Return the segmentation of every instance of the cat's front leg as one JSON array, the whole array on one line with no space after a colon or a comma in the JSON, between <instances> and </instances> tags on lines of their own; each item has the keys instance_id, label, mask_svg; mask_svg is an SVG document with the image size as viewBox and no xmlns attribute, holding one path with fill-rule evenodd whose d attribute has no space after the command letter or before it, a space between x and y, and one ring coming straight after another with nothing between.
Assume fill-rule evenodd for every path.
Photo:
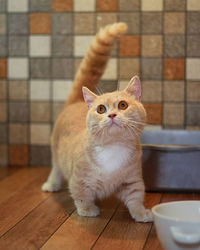
<instances>
[{"instance_id":1,"label":"cat's front leg","mask_svg":"<svg viewBox=\"0 0 200 250\"><path fill-rule=\"evenodd\" d=\"M81 216L86 217L95 217L99 215L100 214L100 210L99 209L94 203L94 201L79 200L75 200L74 202L77 209L77 213Z\"/></svg>"}]
</instances>

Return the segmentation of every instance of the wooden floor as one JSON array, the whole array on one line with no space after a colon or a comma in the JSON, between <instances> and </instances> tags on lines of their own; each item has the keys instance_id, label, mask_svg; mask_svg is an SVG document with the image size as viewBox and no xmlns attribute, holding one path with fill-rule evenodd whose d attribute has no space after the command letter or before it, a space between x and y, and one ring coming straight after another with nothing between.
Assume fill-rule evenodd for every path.
<instances>
[{"instance_id":1,"label":"wooden floor","mask_svg":"<svg viewBox=\"0 0 200 250\"><path fill-rule=\"evenodd\" d=\"M123 250L128 249L135 250L139 249L152 250L162 249L156 235L155 229L153 223L136 223L131 218L126 208L116 199L113 197L98 203L101 209L101 215L96 218L84 218L77 215L73 202L65 190L53 194L49 193L42 193L41 186L48 174L49 168L26 168L16 170L12 169L8 170L4 169L0 169L0 250L9 250L50 249L54 250L65 249L65 250L72 249L74 250L79 249L83 250L87 249L114 250L118 249ZM161 202L189 199L200 199L200 194L192 194L146 193L145 205L149 208Z\"/></svg>"}]
</instances>

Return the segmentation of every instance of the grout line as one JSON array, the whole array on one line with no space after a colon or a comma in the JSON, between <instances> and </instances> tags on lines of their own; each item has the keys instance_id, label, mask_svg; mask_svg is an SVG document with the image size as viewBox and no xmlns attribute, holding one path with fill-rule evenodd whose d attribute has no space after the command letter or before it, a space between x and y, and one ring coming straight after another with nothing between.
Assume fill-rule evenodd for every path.
<instances>
[{"instance_id":1,"label":"grout line","mask_svg":"<svg viewBox=\"0 0 200 250\"><path fill-rule=\"evenodd\" d=\"M184 125L183 123L184 129L187 129L187 41L188 37L187 26L188 24L187 19L188 15L187 6L187 1L185 1L185 53L184 58L185 68L184 87Z\"/></svg>"}]
</instances>

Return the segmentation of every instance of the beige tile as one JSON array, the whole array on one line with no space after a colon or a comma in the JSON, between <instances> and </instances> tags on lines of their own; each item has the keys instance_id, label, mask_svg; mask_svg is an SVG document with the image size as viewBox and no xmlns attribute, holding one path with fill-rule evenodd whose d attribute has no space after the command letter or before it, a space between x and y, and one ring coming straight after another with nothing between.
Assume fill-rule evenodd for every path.
<instances>
[{"instance_id":1,"label":"beige tile","mask_svg":"<svg viewBox=\"0 0 200 250\"><path fill-rule=\"evenodd\" d=\"M72 81L68 80L54 80L53 83L53 100L56 101L65 101L70 90L72 86Z\"/></svg>"},{"instance_id":2,"label":"beige tile","mask_svg":"<svg viewBox=\"0 0 200 250\"><path fill-rule=\"evenodd\" d=\"M27 12L28 10L28 0L8 0L8 12Z\"/></svg>"},{"instance_id":3,"label":"beige tile","mask_svg":"<svg viewBox=\"0 0 200 250\"><path fill-rule=\"evenodd\" d=\"M12 144L27 144L28 142L28 128L27 124L23 123L19 123L17 124L11 123L9 126L9 142Z\"/></svg>"},{"instance_id":4,"label":"beige tile","mask_svg":"<svg viewBox=\"0 0 200 250\"><path fill-rule=\"evenodd\" d=\"M186 61L186 78L189 80L200 80L200 59L198 58L187 58Z\"/></svg>"},{"instance_id":5,"label":"beige tile","mask_svg":"<svg viewBox=\"0 0 200 250\"><path fill-rule=\"evenodd\" d=\"M162 36L160 35L143 35L142 38L142 56L147 57L158 57L162 56L163 48L162 40Z\"/></svg>"},{"instance_id":6,"label":"beige tile","mask_svg":"<svg viewBox=\"0 0 200 250\"><path fill-rule=\"evenodd\" d=\"M28 83L27 81L13 80L14 81L9 81L9 98L12 100L26 100L28 96Z\"/></svg>"},{"instance_id":7,"label":"beige tile","mask_svg":"<svg viewBox=\"0 0 200 250\"><path fill-rule=\"evenodd\" d=\"M192 11L199 11L200 9L200 1L198 0L187 0L187 10Z\"/></svg>"},{"instance_id":8,"label":"beige tile","mask_svg":"<svg viewBox=\"0 0 200 250\"><path fill-rule=\"evenodd\" d=\"M30 129L30 136L31 144L34 145L49 145L50 141L50 138L51 128L49 124L31 124Z\"/></svg>"},{"instance_id":9,"label":"beige tile","mask_svg":"<svg viewBox=\"0 0 200 250\"><path fill-rule=\"evenodd\" d=\"M162 98L162 83L159 81L143 81L142 84L142 101L145 102L161 102Z\"/></svg>"},{"instance_id":10,"label":"beige tile","mask_svg":"<svg viewBox=\"0 0 200 250\"><path fill-rule=\"evenodd\" d=\"M200 82L187 82L187 101L190 102L200 102Z\"/></svg>"},{"instance_id":11,"label":"beige tile","mask_svg":"<svg viewBox=\"0 0 200 250\"><path fill-rule=\"evenodd\" d=\"M35 101L40 100L49 100L50 98L50 81L46 80L31 80L30 83L30 96L31 100Z\"/></svg>"},{"instance_id":12,"label":"beige tile","mask_svg":"<svg viewBox=\"0 0 200 250\"><path fill-rule=\"evenodd\" d=\"M140 70L139 59L137 58L121 58L119 62L119 73L120 79L129 79L129 80L135 75L139 75Z\"/></svg>"},{"instance_id":13,"label":"beige tile","mask_svg":"<svg viewBox=\"0 0 200 250\"><path fill-rule=\"evenodd\" d=\"M0 102L0 122L6 122L7 120L7 103L5 102Z\"/></svg>"},{"instance_id":14,"label":"beige tile","mask_svg":"<svg viewBox=\"0 0 200 250\"><path fill-rule=\"evenodd\" d=\"M112 80L117 79L117 60L116 58L112 58L109 60L104 73L102 77L103 80Z\"/></svg>"},{"instance_id":15,"label":"beige tile","mask_svg":"<svg viewBox=\"0 0 200 250\"><path fill-rule=\"evenodd\" d=\"M184 81L165 81L164 84L164 101L167 102L184 102Z\"/></svg>"},{"instance_id":16,"label":"beige tile","mask_svg":"<svg viewBox=\"0 0 200 250\"><path fill-rule=\"evenodd\" d=\"M90 35L86 36L85 35L81 36L75 36L74 39L74 56L79 57L83 57L85 55L92 40L93 36L88 36Z\"/></svg>"},{"instance_id":17,"label":"beige tile","mask_svg":"<svg viewBox=\"0 0 200 250\"><path fill-rule=\"evenodd\" d=\"M164 125L173 126L183 126L184 124L184 104L178 103L165 103L164 106Z\"/></svg>"},{"instance_id":18,"label":"beige tile","mask_svg":"<svg viewBox=\"0 0 200 250\"><path fill-rule=\"evenodd\" d=\"M30 36L30 56L33 57L50 57L51 53L51 40L50 36L46 35L33 35L35 36Z\"/></svg>"},{"instance_id":19,"label":"beige tile","mask_svg":"<svg viewBox=\"0 0 200 250\"><path fill-rule=\"evenodd\" d=\"M119 90L123 90L128 86L129 80L121 80L118 82L118 86Z\"/></svg>"},{"instance_id":20,"label":"beige tile","mask_svg":"<svg viewBox=\"0 0 200 250\"><path fill-rule=\"evenodd\" d=\"M141 7L142 11L162 11L163 9L163 0L141 0Z\"/></svg>"},{"instance_id":21,"label":"beige tile","mask_svg":"<svg viewBox=\"0 0 200 250\"><path fill-rule=\"evenodd\" d=\"M183 12L166 12L164 16L164 33L167 34L184 34L185 32L185 13Z\"/></svg>"},{"instance_id":22,"label":"beige tile","mask_svg":"<svg viewBox=\"0 0 200 250\"><path fill-rule=\"evenodd\" d=\"M74 2L74 11L94 11L95 9L95 0L85 0L83 1L77 0L72 1Z\"/></svg>"},{"instance_id":23,"label":"beige tile","mask_svg":"<svg viewBox=\"0 0 200 250\"><path fill-rule=\"evenodd\" d=\"M29 74L29 65L28 58L9 58L8 61L8 75L9 79L27 79Z\"/></svg>"}]
</instances>

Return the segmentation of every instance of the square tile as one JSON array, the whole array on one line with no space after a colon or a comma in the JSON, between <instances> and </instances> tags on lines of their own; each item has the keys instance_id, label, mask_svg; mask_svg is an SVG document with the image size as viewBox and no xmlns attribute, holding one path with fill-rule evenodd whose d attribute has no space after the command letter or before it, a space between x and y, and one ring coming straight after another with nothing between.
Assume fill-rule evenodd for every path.
<instances>
[{"instance_id":1,"label":"square tile","mask_svg":"<svg viewBox=\"0 0 200 250\"><path fill-rule=\"evenodd\" d=\"M200 28L199 30L200 24L200 12L198 11L189 11L187 14L187 34L200 34Z\"/></svg>"},{"instance_id":2,"label":"square tile","mask_svg":"<svg viewBox=\"0 0 200 250\"><path fill-rule=\"evenodd\" d=\"M9 148L9 165L16 166L27 166L28 164L28 157L29 159L28 154L29 154L28 150L28 146L26 145L10 145Z\"/></svg>"},{"instance_id":3,"label":"square tile","mask_svg":"<svg viewBox=\"0 0 200 250\"><path fill-rule=\"evenodd\" d=\"M33 57L50 57L51 55L51 40L50 36L43 35L39 36L40 35L29 36L30 46L30 56Z\"/></svg>"},{"instance_id":4,"label":"square tile","mask_svg":"<svg viewBox=\"0 0 200 250\"><path fill-rule=\"evenodd\" d=\"M98 14L97 12L96 25L98 31L101 27L104 27L109 24L117 22L117 13L103 13L99 12Z\"/></svg>"},{"instance_id":5,"label":"square tile","mask_svg":"<svg viewBox=\"0 0 200 250\"><path fill-rule=\"evenodd\" d=\"M119 0L118 7L120 11L139 11L140 9L140 0Z\"/></svg>"},{"instance_id":6,"label":"square tile","mask_svg":"<svg viewBox=\"0 0 200 250\"><path fill-rule=\"evenodd\" d=\"M9 121L14 122L28 122L29 118L29 107L28 102L10 102L9 105Z\"/></svg>"},{"instance_id":7,"label":"square tile","mask_svg":"<svg viewBox=\"0 0 200 250\"><path fill-rule=\"evenodd\" d=\"M7 24L7 16L4 14L0 14L0 35L5 35L7 30L6 26Z\"/></svg>"},{"instance_id":8,"label":"square tile","mask_svg":"<svg viewBox=\"0 0 200 250\"><path fill-rule=\"evenodd\" d=\"M0 79L3 79L7 77L7 59L5 58L0 58Z\"/></svg>"},{"instance_id":9,"label":"square tile","mask_svg":"<svg viewBox=\"0 0 200 250\"><path fill-rule=\"evenodd\" d=\"M68 35L56 35L58 36L54 36L52 42L52 55L55 56L72 56L73 52L73 37Z\"/></svg>"},{"instance_id":10,"label":"square tile","mask_svg":"<svg viewBox=\"0 0 200 250\"><path fill-rule=\"evenodd\" d=\"M117 60L116 58L112 58L109 60L104 73L102 77L102 80L110 80L117 79Z\"/></svg>"},{"instance_id":11,"label":"square tile","mask_svg":"<svg viewBox=\"0 0 200 250\"><path fill-rule=\"evenodd\" d=\"M139 36L123 36L120 38L119 45L119 56L124 57L129 57L134 56L136 57L140 55L140 40Z\"/></svg>"},{"instance_id":12,"label":"square tile","mask_svg":"<svg viewBox=\"0 0 200 250\"><path fill-rule=\"evenodd\" d=\"M95 15L92 13L75 13L74 16L74 30L75 34L80 35L87 35L94 34L95 32Z\"/></svg>"},{"instance_id":13,"label":"square tile","mask_svg":"<svg viewBox=\"0 0 200 250\"><path fill-rule=\"evenodd\" d=\"M147 124L155 124L157 125L162 123L162 104L160 103L145 103L143 104L145 109L147 113Z\"/></svg>"},{"instance_id":14,"label":"square tile","mask_svg":"<svg viewBox=\"0 0 200 250\"><path fill-rule=\"evenodd\" d=\"M165 103L164 106L164 111L163 122L165 126L183 126L184 124L184 104L178 103Z\"/></svg>"},{"instance_id":15,"label":"square tile","mask_svg":"<svg viewBox=\"0 0 200 250\"><path fill-rule=\"evenodd\" d=\"M18 144L16 145L23 144L27 144L28 142L28 125L24 123L10 123L9 128L9 143L14 144Z\"/></svg>"},{"instance_id":16,"label":"square tile","mask_svg":"<svg viewBox=\"0 0 200 250\"><path fill-rule=\"evenodd\" d=\"M184 81L164 81L164 101L167 102L182 102L183 104L184 100L185 93L184 90L185 86L184 85Z\"/></svg>"},{"instance_id":17,"label":"square tile","mask_svg":"<svg viewBox=\"0 0 200 250\"><path fill-rule=\"evenodd\" d=\"M78 0L74 0L73 2L74 6L74 11L81 11L79 12L86 11L95 11L95 5L96 3L95 2L97 1L93 0L88 0L82 1Z\"/></svg>"},{"instance_id":18,"label":"square tile","mask_svg":"<svg viewBox=\"0 0 200 250\"><path fill-rule=\"evenodd\" d=\"M162 32L162 13L160 12L142 12L142 25L141 29L143 34L161 34Z\"/></svg>"},{"instance_id":19,"label":"square tile","mask_svg":"<svg viewBox=\"0 0 200 250\"><path fill-rule=\"evenodd\" d=\"M52 31L53 35L62 34L60 35L65 35L72 34L72 29L73 25L72 24L72 14L70 13L53 13L52 16L51 21L52 27Z\"/></svg>"},{"instance_id":20,"label":"square tile","mask_svg":"<svg viewBox=\"0 0 200 250\"><path fill-rule=\"evenodd\" d=\"M28 0L8 0L8 12L27 12L28 10Z\"/></svg>"},{"instance_id":21,"label":"square tile","mask_svg":"<svg viewBox=\"0 0 200 250\"><path fill-rule=\"evenodd\" d=\"M186 86L187 92L187 102L200 102L200 82L187 82L187 88Z\"/></svg>"},{"instance_id":22,"label":"square tile","mask_svg":"<svg viewBox=\"0 0 200 250\"><path fill-rule=\"evenodd\" d=\"M6 144L8 139L8 133L7 130L8 132L7 125L7 124L0 123L0 144Z\"/></svg>"},{"instance_id":23,"label":"square tile","mask_svg":"<svg viewBox=\"0 0 200 250\"><path fill-rule=\"evenodd\" d=\"M53 1L49 0L32 0L30 1L29 2L29 7L31 12L47 12L51 11L51 2Z\"/></svg>"},{"instance_id":24,"label":"square tile","mask_svg":"<svg viewBox=\"0 0 200 250\"><path fill-rule=\"evenodd\" d=\"M18 80L12 80L8 82L9 86L9 99L12 100L22 101L23 100L27 100L28 96L28 81Z\"/></svg>"},{"instance_id":25,"label":"square tile","mask_svg":"<svg viewBox=\"0 0 200 250\"><path fill-rule=\"evenodd\" d=\"M128 26L127 34L139 34L140 32L140 16L139 12L130 12L132 13L126 12L119 12L119 21L121 22L125 22Z\"/></svg>"},{"instance_id":26,"label":"square tile","mask_svg":"<svg viewBox=\"0 0 200 250\"><path fill-rule=\"evenodd\" d=\"M65 101L69 92L71 89L72 85L72 81L68 80L54 80L53 83L53 100L56 101Z\"/></svg>"},{"instance_id":27,"label":"square tile","mask_svg":"<svg viewBox=\"0 0 200 250\"><path fill-rule=\"evenodd\" d=\"M30 83L30 99L33 101L40 101L49 100L50 98L50 81L44 80L31 80Z\"/></svg>"},{"instance_id":28,"label":"square tile","mask_svg":"<svg viewBox=\"0 0 200 250\"><path fill-rule=\"evenodd\" d=\"M93 38L93 36L88 36L85 35L81 36L75 36L74 39L74 56L79 57L83 57L86 53Z\"/></svg>"},{"instance_id":29,"label":"square tile","mask_svg":"<svg viewBox=\"0 0 200 250\"><path fill-rule=\"evenodd\" d=\"M53 66L52 72L53 78L58 78L56 79L62 78L60 79L65 78L71 79L73 76L73 59L69 58L53 58L52 68Z\"/></svg>"},{"instance_id":30,"label":"square tile","mask_svg":"<svg viewBox=\"0 0 200 250\"><path fill-rule=\"evenodd\" d=\"M200 11L200 1L198 0L187 0L187 10L190 11Z\"/></svg>"},{"instance_id":31,"label":"square tile","mask_svg":"<svg viewBox=\"0 0 200 250\"><path fill-rule=\"evenodd\" d=\"M8 43L8 50L9 56L28 56L28 37L26 36L21 35L19 36L9 36Z\"/></svg>"},{"instance_id":32,"label":"square tile","mask_svg":"<svg viewBox=\"0 0 200 250\"><path fill-rule=\"evenodd\" d=\"M31 146L30 149L30 165L33 166L51 166L51 155L50 146Z\"/></svg>"},{"instance_id":33,"label":"square tile","mask_svg":"<svg viewBox=\"0 0 200 250\"><path fill-rule=\"evenodd\" d=\"M142 63L141 61L142 67L142 79L145 80L161 80L162 78L162 59L160 58L142 58Z\"/></svg>"},{"instance_id":34,"label":"square tile","mask_svg":"<svg viewBox=\"0 0 200 250\"><path fill-rule=\"evenodd\" d=\"M0 0L0 12L5 12L6 10L6 1L8 0Z\"/></svg>"},{"instance_id":35,"label":"square tile","mask_svg":"<svg viewBox=\"0 0 200 250\"><path fill-rule=\"evenodd\" d=\"M162 55L163 50L162 37L161 35L143 35L142 38L142 56L145 57L161 57Z\"/></svg>"},{"instance_id":36,"label":"square tile","mask_svg":"<svg viewBox=\"0 0 200 250\"><path fill-rule=\"evenodd\" d=\"M164 15L164 33L167 34L184 34L185 32L185 13L183 12L166 12Z\"/></svg>"},{"instance_id":37,"label":"square tile","mask_svg":"<svg viewBox=\"0 0 200 250\"><path fill-rule=\"evenodd\" d=\"M198 58L187 58L186 61L186 78L189 80L200 80L200 59Z\"/></svg>"},{"instance_id":38,"label":"square tile","mask_svg":"<svg viewBox=\"0 0 200 250\"><path fill-rule=\"evenodd\" d=\"M0 111L1 109L0 116L0 122L6 122L7 120L8 109L7 108L7 103L6 102L2 102L1 100L0 105Z\"/></svg>"},{"instance_id":39,"label":"square tile","mask_svg":"<svg viewBox=\"0 0 200 250\"><path fill-rule=\"evenodd\" d=\"M170 11L184 11L186 6L186 0L165 0L165 10Z\"/></svg>"},{"instance_id":40,"label":"square tile","mask_svg":"<svg viewBox=\"0 0 200 250\"><path fill-rule=\"evenodd\" d=\"M12 57L8 58L8 75L9 79L27 79L29 74L29 63L27 58L10 58Z\"/></svg>"},{"instance_id":41,"label":"square tile","mask_svg":"<svg viewBox=\"0 0 200 250\"><path fill-rule=\"evenodd\" d=\"M162 100L162 85L161 81L143 81L142 84L142 101L148 103L156 103L156 102L160 103Z\"/></svg>"},{"instance_id":42,"label":"square tile","mask_svg":"<svg viewBox=\"0 0 200 250\"><path fill-rule=\"evenodd\" d=\"M32 145L48 145L50 144L50 140L51 128L49 124L33 124L33 122L30 126L30 141Z\"/></svg>"},{"instance_id":43,"label":"square tile","mask_svg":"<svg viewBox=\"0 0 200 250\"><path fill-rule=\"evenodd\" d=\"M0 80L0 100L6 100L7 98L7 84L5 80Z\"/></svg>"},{"instance_id":44,"label":"square tile","mask_svg":"<svg viewBox=\"0 0 200 250\"><path fill-rule=\"evenodd\" d=\"M164 61L164 79L169 80L173 80L173 79L177 80L181 80L185 79L185 59L183 58L165 58Z\"/></svg>"},{"instance_id":45,"label":"square tile","mask_svg":"<svg viewBox=\"0 0 200 250\"><path fill-rule=\"evenodd\" d=\"M129 81L130 80L121 80L119 81L118 82L118 88L120 91L126 89L127 85L128 87Z\"/></svg>"},{"instance_id":46,"label":"square tile","mask_svg":"<svg viewBox=\"0 0 200 250\"><path fill-rule=\"evenodd\" d=\"M100 0L96 0L96 10L99 11L117 11L117 0L108 0L104 1Z\"/></svg>"},{"instance_id":47,"label":"square tile","mask_svg":"<svg viewBox=\"0 0 200 250\"><path fill-rule=\"evenodd\" d=\"M186 109L187 125L195 126L199 126L200 124L200 111L199 113L200 107L200 103L187 103Z\"/></svg>"},{"instance_id":48,"label":"square tile","mask_svg":"<svg viewBox=\"0 0 200 250\"><path fill-rule=\"evenodd\" d=\"M58 116L62 110L64 106L64 103L66 102L62 102L58 101L60 102L53 102L53 108L52 113L53 111L53 116L52 119L53 117L53 122L55 122Z\"/></svg>"},{"instance_id":49,"label":"square tile","mask_svg":"<svg viewBox=\"0 0 200 250\"><path fill-rule=\"evenodd\" d=\"M164 38L164 45L165 43L164 50L164 56L167 57L184 57L185 55L185 35L165 35Z\"/></svg>"},{"instance_id":50,"label":"square tile","mask_svg":"<svg viewBox=\"0 0 200 250\"><path fill-rule=\"evenodd\" d=\"M30 74L31 78L38 79L49 79L51 76L51 63L50 59L44 58L32 58L30 61Z\"/></svg>"},{"instance_id":51,"label":"square tile","mask_svg":"<svg viewBox=\"0 0 200 250\"><path fill-rule=\"evenodd\" d=\"M33 13L29 15L29 20L30 34L50 34L51 32L51 17L49 13Z\"/></svg>"},{"instance_id":52,"label":"square tile","mask_svg":"<svg viewBox=\"0 0 200 250\"><path fill-rule=\"evenodd\" d=\"M0 36L0 57L4 57L7 56L7 37L5 36Z\"/></svg>"},{"instance_id":53,"label":"square tile","mask_svg":"<svg viewBox=\"0 0 200 250\"><path fill-rule=\"evenodd\" d=\"M163 0L142 0L141 3L141 7L142 11L162 11L163 9Z\"/></svg>"},{"instance_id":54,"label":"square tile","mask_svg":"<svg viewBox=\"0 0 200 250\"><path fill-rule=\"evenodd\" d=\"M137 58L120 58L119 63L119 75L120 79L129 79L129 80L135 75L139 75L140 70L140 66L139 59Z\"/></svg>"},{"instance_id":55,"label":"square tile","mask_svg":"<svg viewBox=\"0 0 200 250\"><path fill-rule=\"evenodd\" d=\"M28 24L29 23L28 19L28 15L24 13L19 14L19 13L17 14L9 14L8 17L8 31L9 35L27 35L29 33L29 29Z\"/></svg>"},{"instance_id":56,"label":"square tile","mask_svg":"<svg viewBox=\"0 0 200 250\"><path fill-rule=\"evenodd\" d=\"M50 102L31 102L30 105L30 121L33 122L50 122L51 116L51 107Z\"/></svg>"},{"instance_id":57,"label":"square tile","mask_svg":"<svg viewBox=\"0 0 200 250\"><path fill-rule=\"evenodd\" d=\"M8 164L8 149L7 145L0 145L0 166L7 166Z\"/></svg>"},{"instance_id":58,"label":"square tile","mask_svg":"<svg viewBox=\"0 0 200 250\"><path fill-rule=\"evenodd\" d=\"M117 82L115 81L105 80L101 80L98 85L96 89L96 93L99 95L103 94L101 93L106 93L116 91L117 89Z\"/></svg>"},{"instance_id":59,"label":"square tile","mask_svg":"<svg viewBox=\"0 0 200 250\"><path fill-rule=\"evenodd\" d=\"M187 56L190 57L200 57L200 51L199 47L200 41L200 35L190 35L188 36L187 37Z\"/></svg>"},{"instance_id":60,"label":"square tile","mask_svg":"<svg viewBox=\"0 0 200 250\"><path fill-rule=\"evenodd\" d=\"M73 1L71 0L52 0L52 9L53 11L64 12L68 12L72 11L73 5Z\"/></svg>"}]
</instances>

